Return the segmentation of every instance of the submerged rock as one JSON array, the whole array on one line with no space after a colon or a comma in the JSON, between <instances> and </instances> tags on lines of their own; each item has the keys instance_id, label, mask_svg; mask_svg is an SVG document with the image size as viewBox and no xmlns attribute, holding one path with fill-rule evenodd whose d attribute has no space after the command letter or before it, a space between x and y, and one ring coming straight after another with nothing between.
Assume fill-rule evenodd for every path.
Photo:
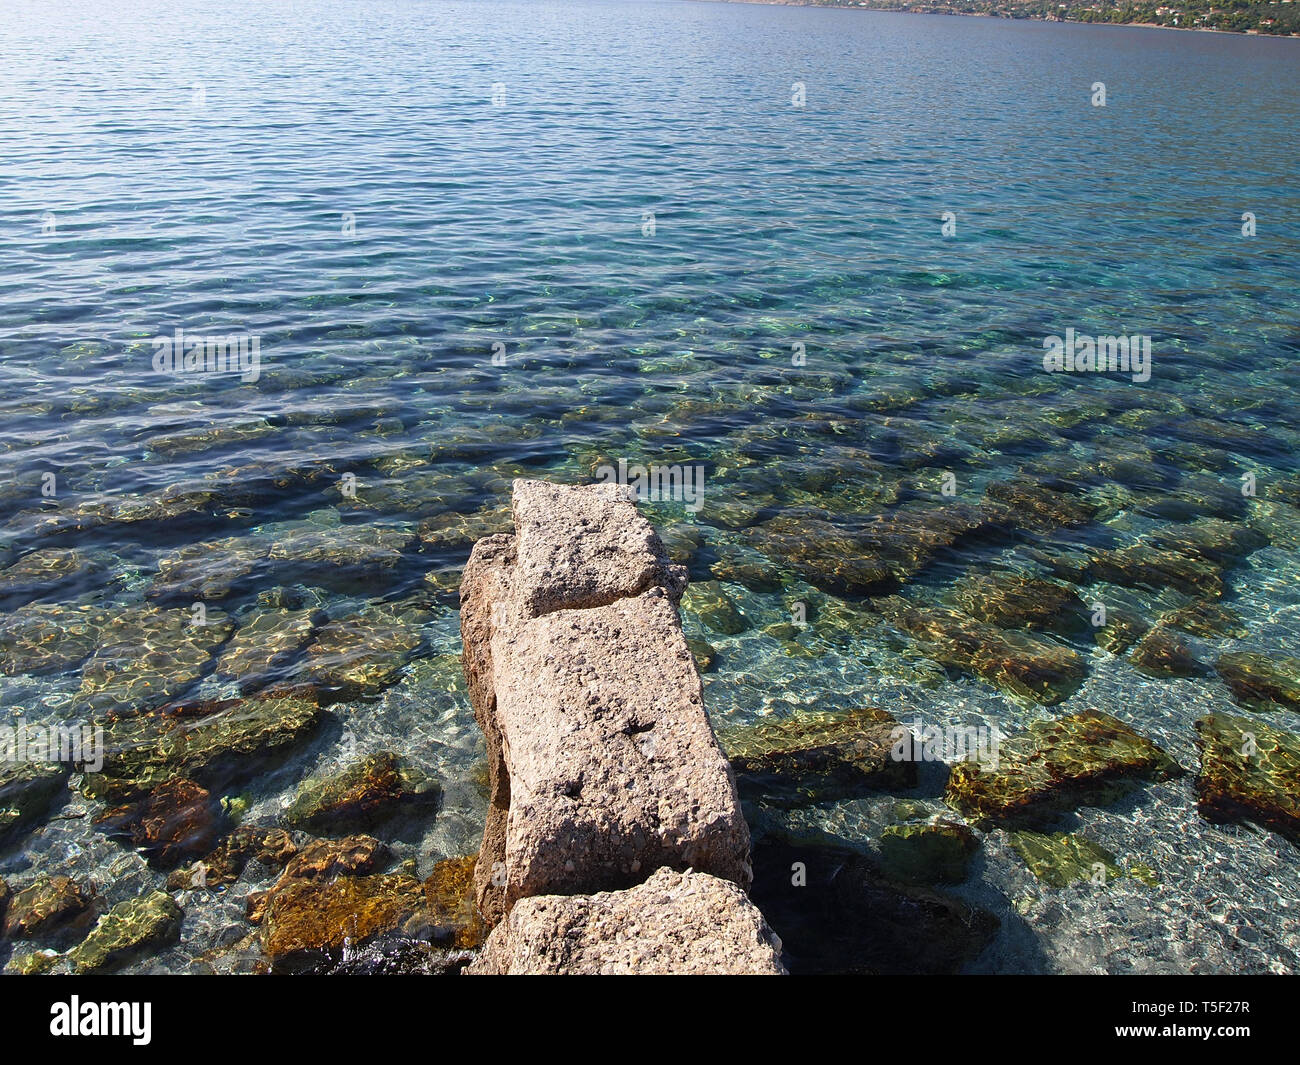
<instances>
[{"instance_id":1,"label":"submerged rock","mask_svg":"<svg viewBox=\"0 0 1300 1065\"><path fill-rule=\"evenodd\" d=\"M1300 736L1245 717L1228 714L1212 714L1195 722L1202 761L1196 783L1198 811L1206 820L1217 823L1247 821L1269 828L1300 847Z\"/></svg>"},{"instance_id":2,"label":"submerged rock","mask_svg":"<svg viewBox=\"0 0 1300 1065\"><path fill-rule=\"evenodd\" d=\"M493 507L471 514L455 512L444 513L428 518L421 522L418 531L419 540L438 550L467 552L477 540L488 536L510 532L512 528L511 512L508 507Z\"/></svg>"},{"instance_id":3,"label":"submerged rock","mask_svg":"<svg viewBox=\"0 0 1300 1065\"><path fill-rule=\"evenodd\" d=\"M97 925L81 943L66 955L77 973L100 972L114 968L146 952L154 951L177 941L184 912L166 892L155 891L148 895L119 903L101 917Z\"/></svg>"},{"instance_id":4,"label":"submerged rock","mask_svg":"<svg viewBox=\"0 0 1300 1065\"><path fill-rule=\"evenodd\" d=\"M1197 660L1190 650L1166 625L1160 624L1149 631L1133 650L1129 660L1136 669L1148 675L1158 677L1190 677L1203 675L1208 669Z\"/></svg>"},{"instance_id":5,"label":"submerged rock","mask_svg":"<svg viewBox=\"0 0 1300 1065\"><path fill-rule=\"evenodd\" d=\"M392 568L419 542L414 528L367 525L341 525L331 528L303 525L293 526L272 543L267 556L270 563L281 569L285 563L310 571L314 578L332 584L340 580L371 576Z\"/></svg>"},{"instance_id":6,"label":"submerged rock","mask_svg":"<svg viewBox=\"0 0 1300 1065\"><path fill-rule=\"evenodd\" d=\"M403 807L436 806L440 793L438 784L388 751L372 755L335 775L313 778L303 782L295 798L283 815L287 824L315 832L345 833L368 828L399 813Z\"/></svg>"},{"instance_id":7,"label":"submerged rock","mask_svg":"<svg viewBox=\"0 0 1300 1065\"><path fill-rule=\"evenodd\" d=\"M894 748L908 732L891 714L876 708L868 707L845 712L804 714L718 732L718 738L730 760L742 790L754 792L779 805L803 805L856 795L866 790L898 791L916 785L917 771L915 760L894 758Z\"/></svg>"},{"instance_id":8,"label":"submerged rock","mask_svg":"<svg viewBox=\"0 0 1300 1065\"><path fill-rule=\"evenodd\" d=\"M954 589L953 597L957 605L976 620L1003 628L1066 631L1079 630L1085 626L1084 607L1072 588L1057 581L1011 573L998 572L966 576Z\"/></svg>"},{"instance_id":9,"label":"submerged rock","mask_svg":"<svg viewBox=\"0 0 1300 1065\"><path fill-rule=\"evenodd\" d=\"M1047 532L1060 528L1071 528L1085 525L1094 520L1098 510L1096 505L1076 494L1065 484L1054 479L1037 479L1028 475L1021 475L1006 481L990 483L986 489L987 496L1005 510L1009 524L1035 532Z\"/></svg>"},{"instance_id":10,"label":"submerged rock","mask_svg":"<svg viewBox=\"0 0 1300 1065\"><path fill-rule=\"evenodd\" d=\"M722 635L736 635L746 630L750 625L717 581L691 582L681 601L682 611L695 616L705 628Z\"/></svg>"},{"instance_id":11,"label":"submerged rock","mask_svg":"<svg viewBox=\"0 0 1300 1065\"><path fill-rule=\"evenodd\" d=\"M14 610L0 620L0 673L7 675L40 675L63 672L79 665L90 655L101 638L101 633L110 620L110 614L101 607L90 604L60 604L32 603Z\"/></svg>"},{"instance_id":12,"label":"submerged rock","mask_svg":"<svg viewBox=\"0 0 1300 1065\"><path fill-rule=\"evenodd\" d=\"M1148 620L1135 612L1121 607L1108 607L1106 614L1106 624L1096 630L1095 638L1098 645L1115 655L1121 655L1145 636L1152 627Z\"/></svg>"},{"instance_id":13,"label":"submerged rock","mask_svg":"<svg viewBox=\"0 0 1300 1065\"><path fill-rule=\"evenodd\" d=\"M1088 575L1091 580L1104 581L1126 587L1172 588L1195 597L1218 599L1224 591L1222 565L1216 561L1171 550L1138 544L1123 549L1092 552L1088 565Z\"/></svg>"},{"instance_id":14,"label":"submerged rock","mask_svg":"<svg viewBox=\"0 0 1300 1065\"><path fill-rule=\"evenodd\" d=\"M698 872L678 872L664 867L641 884L627 890L575 896L542 895L520 899L487 939L483 951L467 971L469 975L544 975L687 974L782 975L781 945L758 910L735 883Z\"/></svg>"},{"instance_id":15,"label":"submerged rock","mask_svg":"<svg viewBox=\"0 0 1300 1065\"><path fill-rule=\"evenodd\" d=\"M269 693L248 698L170 706L127 717L110 718L105 729L105 761L99 773L86 772L81 791L88 797L120 801L148 794L166 781L187 777L220 794L229 784L279 760L284 754L311 734L323 718L318 703L304 698Z\"/></svg>"},{"instance_id":16,"label":"submerged rock","mask_svg":"<svg viewBox=\"0 0 1300 1065\"><path fill-rule=\"evenodd\" d=\"M993 914L925 886L909 884L886 875L871 859L849 849L766 837L754 849L755 878L752 895L783 945L783 960L792 974L955 974L979 955L996 934L1000 924Z\"/></svg>"},{"instance_id":17,"label":"submerged rock","mask_svg":"<svg viewBox=\"0 0 1300 1065\"><path fill-rule=\"evenodd\" d=\"M1069 697L1082 683L1086 674L1086 661L1070 648L1019 632L1011 631L978 621L961 612L940 608L916 608L897 597L881 603L881 608L890 621L920 641L927 655L937 662L969 672L1010 693L1050 706Z\"/></svg>"},{"instance_id":18,"label":"submerged rock","mask_svg":"<svg viewBox=\"0 0 1300 1065\"><path fill-rule=\"evenodd\" d=\"M434 865L429 876L423 883L427 913L428 929L421 929L422 937L438 945L457 950L475 949L481 945L486 932L475 901L474 871L477 859L477 854L439 861Z\"/></svg>"},{"instance_id":19,"label":"submerged rock","mask_svg":"<svg viewBox=\"0 0 1300 1065\"><path fill-rule=\"evenodd\" d=\"M928 884L941 883L956 884L966 879L970 861L979 848L979 840L969 828L955 822L941 820L933 823L890 825L883 832L880 845L883 869L892 876L904 881Z\"/></svg>"},{"instance_id":20,"label":"submerged rock","mask_svg":"<svg viewBox=\"0 0 1300 1065\"><path fill-rule=\"evenodd\" d=\"M159 558L157 576L147 591L148 597L161 599L178 598L209 601L223 599L245 578L257 570L267 557L269 545L264 539L249 537L229 537L221 539L188 544Z\"/></svg>"},{"instance_id":21,"label":"submerged rock","mask_svg":"<svg viewBox=\"0 0 1300 1065\"><path fill-rule=\"evenodd\" d=\"M3 927L3 937L10 939L28 939L66 933L85 926L93 918L95 895L93 888L84 887L67 876L40 874L31 885L13 894L6 909Z\"/></svg>"},{"instance_id":22,"label":"submerged rock","mask_svg":"<svg viewBox=\"0 0 1300 1065\"><path fill-rule=\"evenodd\" d=\"M714 667L717 652L715 648L704 639L687 639L686 643L690 650L700 673L710 672Z\"/></svg>"},{"instance_id":23,"label":"submerged rock","mask_svg":"<svg viewBox=\"0 0 1300 1065\"><path fill-rule=\"evenodd\" d=\"M145 854L153 866L162 869L171 869L184 860L204 854L212 849L220 833L224 818L221 805L208 791L188 779L172 779L162 784L142 800L111 807L94 818L95 824L104 827L110 836L125 840Z\"/></svg>"},{"instance_id":24,"label":"submerged rock","mask_svg":"<svg viewBox=\"0 0 1300 1065\"><path fill-rule=\"evenodd\" d=\"M241 692L246 694L284 678L286 664L310 641L320 615L313 609L297 610L265 610L257 612L241 624L224 648L215 668L216 675L220 678L238 681Z\"/></svg>"},{"instance_id":25,"label":"submerged rock","mask_svg":"<svg viewBox=\"0 0 1300 1065\"><path fill-rule=\"evenodd\" d=\"M1061 833L1041 834L1029 831L1009 833L1010 844L1037 879L1055 888L1062 888L1075 881L1086 880L1101 884L1123 875L1113 854L1082 835Z\"/></svg>"},{"instance_id":26,"label":"submerged rock","mask_svg":"<svg viewBox=\"0 0 1300 1065\"><path fill-rule=\"evenodd\" d=\"M838 595L873 595L889 589L917 574L942 550L991 523L995 516L980 508L955 502L944 505L903 505L890 512L866 518L842 514L833 521L823 512L786 512L746 532L755 548L791 569L820 590Z\"/></svg>"},{"instance_id":27,"label":"submerged rock","mask_svg":"<svg viewBox=\"0 0 1300 1065\"><path fill-rule=\"evenodd\" d=\"M58 795L62 793L71 768L65 763L47 763L24 761L10 764L0 763L0 843L4 843L42 818Z\"/></svg>"},{"instance_id":28,"label":"submerged rock","mask_svg":"<svg viewBox=\"0 0 1300 1065\"><path fill-rule=\"evenodd\" d=\"M1300 710L1300 659L1290 657L1249 652L1229 652L1220 656L1215 663L1215 669L1241 704L1256 710L1268 710L1279 706L1293 710Z\"/></svg>"},{"instance_id":29,"label":"submerged rock","mask_svg":"<svg viewBox=\"0 0 1300 1065\"><path fill-rule=\"evenodd\" d=\"M77 695L78 704L90 711L139 712L182 695L204 674L216 649L229 637L232 627L227 615L215 610L198 613L186 608L162 609L152 606L127 608L110 620L93 655L83 667L81 688Z\"/></svg>"},{"instance_id":30,"label":"submerged rock","mask_svg":"<svg viewBox=\"0 0 1300 1065\"><path fill-rule=\"evenodd\" d=\"M360 947L380 935L397 931L424 907L424 892L420 881L401 873L364 876L346 876L330 882L299 879L282 879L267 897L262 923L261 947L277 971L293 971L311 966L342 953L345 947Z\"/></svg>"},{"instance_id":31,"label":"submerged rock","mask_svg":"<svg viewBox=\"0 0 1300 1065\"><path fill-rule=\"evenodd\" d=\"M97 582L101 567L97 560L77 549L46 549L28 553L0 570L0 603L16 604L48 595L57 590L66 591L79 585L88 590Z\"/></svg>"},{"instance_id":32,"label":"submerged rock","mask_svg":"<svg viewBox=\"0 0 1300 1065\"><path fill-rule=\"evenodd\" d=\"M423 626L432 616L429 612L396 604L372 603L358 612L328 623L317 630L314 640L306 649L302 673L304 682L319 690L323 696L336 701L349 701L378 694L399 681L405 666L424 645Z\"/></svg>"},{"instance_id":33,"label":"submerged rock","mask_svg":"<svg viewBox=\"0 0 1300 1065\"><path fill-rule=\"evenodd\" d=\"M239 825L216 846L216 848L192 865L176 869L168 876L167 887L169 891L190 890L200 888L215 889L235 882L248 863L255 860L266 866L282 869L299 851L291 836L284 829Z\"/></svg>"},{"instance_id":34,"label":"submerged rock","mask_svg":"<svg viewBox=\"0 0 1300 1065\"><path fill-rule=\"evenodd\" d=\"M1163 616L1161 620L1165 625L1205 638L1225 637L1243 638L1249 634L1239 615L1231 609L1219 603L1198 600Z\"/></svg>"},{"instance_id":35,"label":"submerged rock","mask_svg":"<svg viewBox=\"0 0 1300 1065\"><path fill-rule=\"evenodd\" d=\"M1026 731L1000 743L996 767L972 762L959 764L952 769L944 796L949 805L977 823L1010 826L1032 826L1046 823L1060 813L1085 805L1104 805L1142 781L1163 779L1181 772L1177 764L1156 745L1111 716L1090 708L1053 721L1034 722Z\"/></svg>"}]
</instances>

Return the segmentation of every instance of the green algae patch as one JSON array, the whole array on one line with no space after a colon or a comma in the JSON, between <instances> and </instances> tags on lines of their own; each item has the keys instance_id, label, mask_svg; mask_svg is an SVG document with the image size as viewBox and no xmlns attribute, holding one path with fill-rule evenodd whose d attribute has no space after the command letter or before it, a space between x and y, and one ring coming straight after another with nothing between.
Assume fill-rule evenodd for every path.
<instances>
[{"instance_id":1,"label":"green algae patch","mask_svg":"<svg viewBox=\"0 0 1300 1065\"><path fill-rule=\"evenodd\" d=\"M1037 879L1055 888L1060 888L1077 881L1089 881L1100 886L1123 875L1114 854L1082 835L1065 833L1043 834L1030 831L1018 831L1009 834L1012 847Z\"/></svg>"},{"instance_id":2,"label":"green algae patch","mask_svg":"<svg viewBox=\"0 0 1300 1065\"><path fill-rule=\"evenodd\" d=\"M117 966L143 953L157 950L177 941L183 914L182 910L166 892L156 891L149 895L120 903L107 912L83 942L66 955L77 973L100 972Z\"/></svg>"},{"instance_id":3,"label":"green algae patch","mask_svg":"<svg viewBox=\"0 0 1300 1065\"><path fill-rule=\"evenodd\" d=\"M955 822L940 821L932 824L889 825L883 832L880 845L883 866L886 872L904 881L927 884L943 883L956 884L966 879L970 861L979 847L979 841L971 830Z\"/></svg>"},{"instance_id":4,"label":"green algae patch","mask_svg":"<svg viewBox=\"0 0 1300 1065\"><path fill-rule=\"evenodd\" d=\"M1216 670L1228 686L1239 703L1255 710L1269 710L1279 706L1293 710L1300 710L1300 662L1299 658L1244 652L1229 652L1220 656L1215 663Z\"/></svg>"},{"instance_id":5,"label":"green algae patch","mask_svg":"<svg viewBox=\"0 0 1300 1065\"><path fill-rule=\"evenodd\" d=\"M953 767L944 796L949 805L977 823L1032 828L1081 805L1105 805L1143 781L1164 779L1182 771L1177 764L1155 744L1108 714L1089 709L1052 721L1035 722L1024 732L1000 743L996 766L968 761Z\"/></svg>"},{"instance_id":6,"label":"green algae patch","mask_svg":"<svg viewBox=\"0 0 1300 1065\"><path fill-rule=\"evenodd\" d=\"M1294 844L1300 845L1300 736L1245 717L1228 714L1212 714L1196 722L1202 764L1196 780L1197 807L1202 817L1214 823L1248 821L1275 831Z\"/></svg>"},{"instance_id":7,"label":"green algae patch","mask_svg":"<svg viewBox=\"0 0 1300 1065\"><path fill-rule=\"evenodd\" d=\"M894 758L892 749L906 730L890 713L870 707L845 712L804 714L720 732L718 738L729 757L743 789L760 792L768 800L780 805L797 806L855 795L864 790L900 790L915 786L916 762Z\"/></svg>"}]
</instances>

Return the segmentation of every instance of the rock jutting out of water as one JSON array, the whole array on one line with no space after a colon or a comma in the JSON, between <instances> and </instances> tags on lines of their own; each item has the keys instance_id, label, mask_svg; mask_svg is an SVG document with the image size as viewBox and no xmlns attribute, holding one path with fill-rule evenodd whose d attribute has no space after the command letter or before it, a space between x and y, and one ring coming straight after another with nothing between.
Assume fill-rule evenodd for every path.
<instances>
[{"instance_id":1,"label":"rock jutting out of water","mask_svg":"<svg viewBox=\"0 0 1300 1065\"><path fill-rule=\"evenodd\" d=\"M1082 805L1104 805L1143 781L1164 779L1182 771L1158 746L1108 714L1089 709L1054 720L1035 722L1022 733L1000 742L997 767L967 761L952 767L944 798L953 808L977 823L1019 827L1036 827Z\"/></svg>"},{"instance_id":2,"label":"rock jutting out of water","mask_svg":"<svg viewBox=\"0 0 1300 1065\"><path fill-rule=\"evenodd\" d=\"M1201 816L1214 823L1250 822L1273 830L1300 847L1300 735L1239 715L1216 713L1195 722L1202 761L1196 780L1197 805Z\"/></svg>"},{"instance_id":3,"label":"rock jutting out of water","mask_svg":"<svg viewBox=\"0 0 1300 1065\"><path fill-rule=\"evenodd\" d=\"M471 700L488 740L492 797L477 874L480 910L494 925L518 899L530 896L629 887L666 865L709 872L748 884L748 836L729 767L705 716L698 675L674 608L685 585L684 575L669 562L654 531L616 485L573 488L519 480L514 484L515 535L479 541L465 570L461 622Z\"/></svg>"},{"instance_id":4,"label":"rock jutting out of water","mask_svg":"<svg viewBox=\"0 0 1300 1065\"><path fill-rule=\"evenodd\" d=\"M744 892L750 882L749 835L730 768L707 720L699 678L676 611L686 585L685 571L670 562L657 535L619 486L604 484L579 489L517 479L512 490L515 535L491 537L476 544L466 569L461 617L465 672L477 719L488 740L491 803L475 875L477 902L491 932L473 972L601 971L782 973L779 945Z\"/></svg>"},{"instance_id":5,"label":"rock jutting out of water","mask_svg":"<svg viewBox=\"0 0 1300 1065\"><path fill-rule=\"evenodd\" d=\"M635 975L696 974L780 975L779 944L760 912L737 884L702 873L661 868L645 882L626 890L585 895L543 895L520 899L490 936L468 972L478 975Z\"/></svg>"}]
</instances>

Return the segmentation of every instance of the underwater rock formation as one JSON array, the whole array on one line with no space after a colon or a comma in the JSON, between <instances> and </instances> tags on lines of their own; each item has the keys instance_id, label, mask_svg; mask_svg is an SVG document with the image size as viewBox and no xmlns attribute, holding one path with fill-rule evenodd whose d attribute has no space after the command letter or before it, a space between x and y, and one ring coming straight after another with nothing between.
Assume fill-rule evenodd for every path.
<instances>
[{"instance_id":1,"label":"underwater rock formation","mask_svg":"<svg viewBox=\"0 0 1300 1065\"><path fill-rule=\"evenodd\" d=\"M181 907L164 891L154 891L148 896L127 900L118 904L101 917L97 925L79 945L70 951L67 956L75 972L84 974L109 970L144 952L156 950L178 940L183 914Z\"/></svg>"},{"instance_id":2,"label":"underwater rock formation","mask_svg":"<svg viewBox=\"0 0 1300 1065\"><path fill-rule=\"evenodd\" d=\"M392 752L378 752L332 776L315 777L303 782L291 805L284 811L284 821L292 826L324 834L344 833L368 828L393 816L404 806L424 805L435 806L440 793L437 783L404 762Z\"/></svg>"},{"instance_id":3,"label":"underwater rock formation","mask_svg":"<svg viewBox=\"0 0 1300 1065\"><path fill-rule=\"evenodd\" d=\"M837 713L804 714L720 732L718 738L729 757L742 791L760 793L766 801L791 807L853 796L865 790L896 790L914 787L918 775L915 760L893 758L892 751L906 730L889 712L869 707Z\"/></svg>"},{"instance_id":4,"label":"underwater rock formation","mask_svg":"<svg viewBox=\"0 0 1300 1065\"><path fill-rule=\"evenodd\" d=\"M1091 708L1053 721L1035 722L1026 731L1000 743L997 767L973 762L962 763L952 768L945 795L948 804L976 823L1009 826L1043 825L1058 814L1083 805L1102 805L1144 780L1163 779L1181 772L1177 764L1152 742L1111 716Z\"/></svg>"},{"instance_id":5,"label":"underwater rock formation","mask_svg":"<svg viewBox=\"0 0 1300 1065\"><path fill-rule=\"evenodd\" d=\"M1198 810L1206 820L1217 823L1248 821L1272 829L1300 847L1300 736L1248 718L1227 714L1212 714L1195 722L1202 761L1196 784Z\"/></svg>"},{"instance_id":6,"label":"underwater rock formation","mask_svg":"<svg viewBox=\"0 0 1300 1065\"><path fill-rule=\"evenodd\" d=\"M1241 704L1256 710L1269 710L1280 706L1293 710L1300 710L1300 658L1244 652L1229 652L1220 656L1215 663L1215 669Z\"/></svg>"}]
</instances>

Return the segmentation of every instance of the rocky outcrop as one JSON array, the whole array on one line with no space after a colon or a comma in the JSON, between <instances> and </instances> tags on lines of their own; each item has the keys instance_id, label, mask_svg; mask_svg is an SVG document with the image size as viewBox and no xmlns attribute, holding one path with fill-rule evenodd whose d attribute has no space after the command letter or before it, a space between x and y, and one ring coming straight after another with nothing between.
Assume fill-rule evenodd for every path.
<instances>
[{"instance_id":1,"label":"rocky outcrop","mask_svg":"<svg viewBox=\"0 0 1300 1065\"><path fill-rule=\"evenodd\" d=\"M548 895L520 900L492 933L480 955L468 970L472 974L501 975L781 974L783 970L773 947L773 934L758 910L736 884L706 874L662 868L643 884L627 890L575 896Z\"/></svg>"},{"instance_id":2,"label":"rocky outcrop","mask_svg":"<svg viewBox=\"0 0 1300 1065\"><path fill-rule=\"evenodd\" d=\"M570 487L517 479L513 489L514 534L489 536L474 546L461 586L463 663L475 715L488 741L490 806L475 876L478 907L493 933L476 972L618 971L643 962L642 971L715 971L718 957L753 972L779 972L779 945L766 933L762 965L737 945L713 950L726 929L767 929L745 893L752 879L749 836L730 767L706 716L696 663L683 635L677 608L687 584L684 570L670 561L657 534L618 485ZM554 922L562 913L575 942L541 949L540 939L557 939ZM697 941L699 954L682 953Z\"/></svg>"}]
</instances>

